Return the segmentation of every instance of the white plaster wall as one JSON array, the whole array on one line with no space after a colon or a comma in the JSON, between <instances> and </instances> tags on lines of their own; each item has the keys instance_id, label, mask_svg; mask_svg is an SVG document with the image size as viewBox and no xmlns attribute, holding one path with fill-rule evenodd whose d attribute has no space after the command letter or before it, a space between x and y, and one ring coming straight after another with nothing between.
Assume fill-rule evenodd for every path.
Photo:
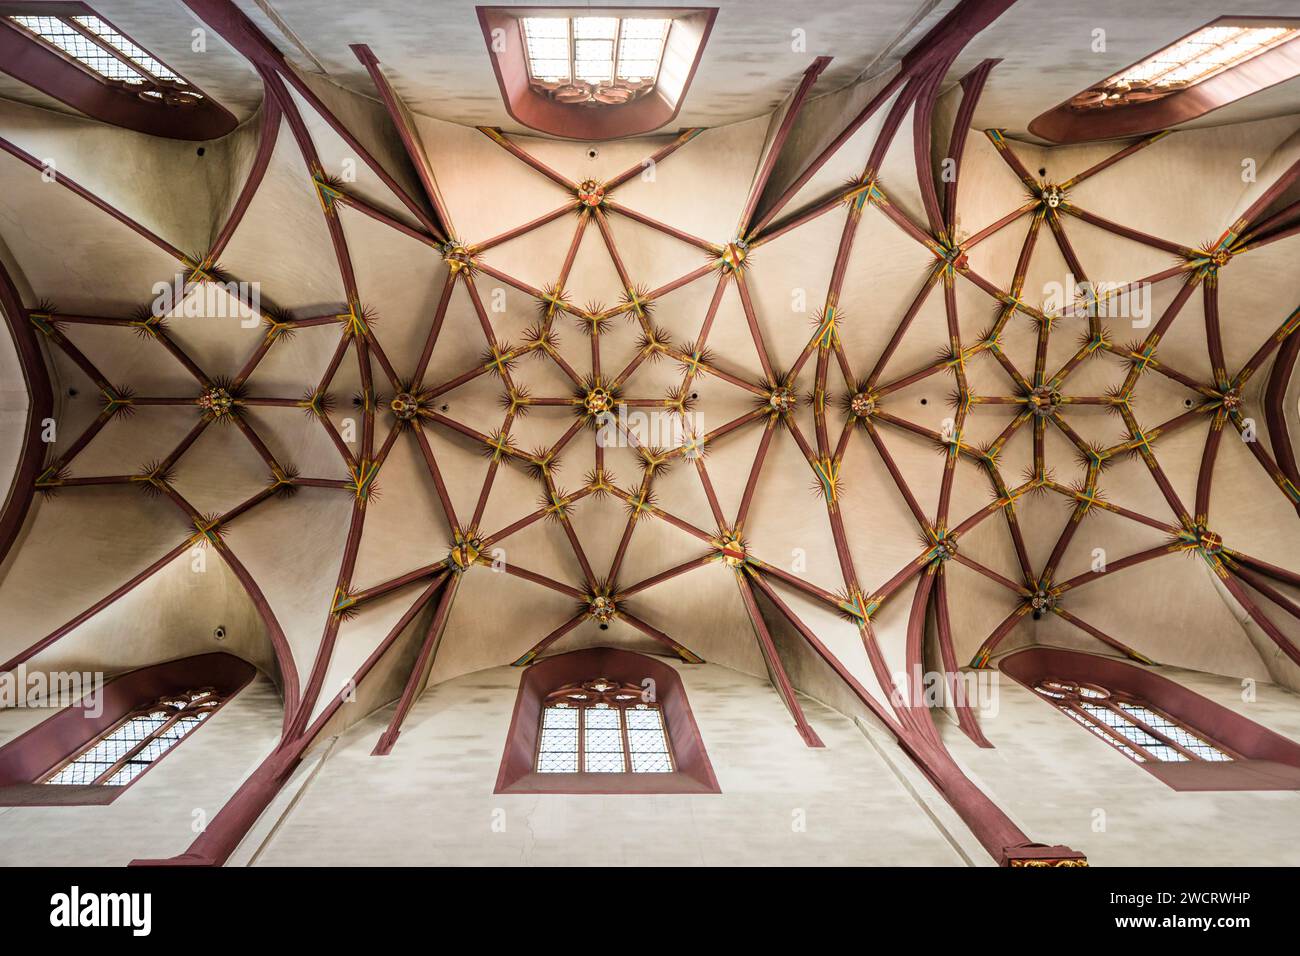
<instances>
[{"instance_id":1,"label":"white plaster wall","mask_svg":"<svg viewBox=\"0 0 1300 956\"><path fill-rule=\"evenodd\" d=\"M805 701L808 716L827 746L823 750L805 747L779 698L768 682L709 664L694 666L677 665L722 791L721 795L494 795L493 790L522 671L500 666L436 685L417 702L391 755L382 758L369 755L391 712L380 711L343 735L255 858L264 865L530 864L535 865L849 864L956 865L963 859L851 721L812 701ZM806 813L806 832L794 832L791 821L796 810ZM504 810L505 832L492 830L493 812Z\"/></svg>"}]
</instances>

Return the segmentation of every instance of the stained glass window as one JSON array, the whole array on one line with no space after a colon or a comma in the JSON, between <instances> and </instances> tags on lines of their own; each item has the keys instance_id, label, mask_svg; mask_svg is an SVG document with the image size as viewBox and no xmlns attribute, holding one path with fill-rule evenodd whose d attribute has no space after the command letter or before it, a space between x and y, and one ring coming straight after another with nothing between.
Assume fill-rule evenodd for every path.
<instances>
[{"instance_id":1,"label":"stained glass window","mask_svg":"<svg viewBox=\"0 0 1300 956\"><path fill-rule=\"evenodd\" d=\"M535 88L562 102L614 105L626 102L646 93L655 86L672 21L667 19L638 17L581 16L577 17L524 17L521 25L530 78Z\"/></svg>"},{"instance_id":2,"label":"stained glass window","mask_svg":"<svg viewBox=\"0 0 1300 956\"><path fill-rule=\"evenodd\" d=\"M223 702L210 688L162 697L150 706L133 713L46 779L44 783L58 785L94 785L125 786L166 753L178 742L198 727Z\"/></svg>"},{"instance_id":3,"label":"stained glass window","mask_svg":"<svg viewBox=\"0 0 1300 956\"><path fill-rule=\"evenodd\" d=\"M10 15L8 20L41 42L55 49L100 79L138 93L144 98L173 105L189 105L205 98L183 78L100 17L91 15L59 16Z\"/></svg>"},{"instance_id":4,"label":"stained glass window","mask_svg":"<svg viewBox=\"0 0 1300 956\"><path fill-rule=\"evenodd\" d=\"M661 709L656 702L644 700L642 689L603 678L565 686L549 694L543 709L535 767L538 773L668 773L674 771L673 760Z\"/></svg>"},{"instance_id":5,"label":"stained glass window","mask_svg":"<svg viewBox=\"0 0 1300 956\"><path fill-rule=\"evenodd\" d=\"M1046 679L1037 684L1034 690L1071 718L1136 762L1232 761L1238 757L1226 748L1198 734L1147 702L1099 686L1058 679Z\"/></svg>"}]
</instances>

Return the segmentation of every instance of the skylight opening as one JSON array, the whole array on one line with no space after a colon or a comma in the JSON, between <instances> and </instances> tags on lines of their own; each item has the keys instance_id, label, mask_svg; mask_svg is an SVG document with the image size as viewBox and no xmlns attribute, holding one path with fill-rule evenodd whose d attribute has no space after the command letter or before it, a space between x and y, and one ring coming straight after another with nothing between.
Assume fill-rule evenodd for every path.
<instances>
[{"instance_id":1,"label":"skylight opening","mask_svg":"<svg viewBox=\"0 0 1300 956\"><path fill-rule=\"evenodd\" d=\"M598 105L618 105L639 97L653 89L657 81L672 20L656 18L584 16L580 17L528 17L521 20L529 74L533 86L562 102Z\"/></svg>"},{"instance_id":2,"label":"skylight opening","mask_svg":"<svg viewBox=\"0 0 1300 956\"><path fill-rule=\"evenodd\" d=\"M1097 109L1156 100L1198 84L1300 36L1300 28L1280 25L1264 26L1225 25L1204 27L1074 97L1070 104L1078 109Z\"/></svg>"},{"instance_id":3,"label":"skylight opening","mask_svg":"<svg viewBox=\"0 0 1300 956\"><path fill-rule=\"evenodd\" d=\"M39 41L54 49L104 82L135 92L148 100L175 105L190 105L204 99L186 80L100 17L91 15L80 15L63 17L47 16L11 15L7 19Z\"/></svg>"}]
</instances>

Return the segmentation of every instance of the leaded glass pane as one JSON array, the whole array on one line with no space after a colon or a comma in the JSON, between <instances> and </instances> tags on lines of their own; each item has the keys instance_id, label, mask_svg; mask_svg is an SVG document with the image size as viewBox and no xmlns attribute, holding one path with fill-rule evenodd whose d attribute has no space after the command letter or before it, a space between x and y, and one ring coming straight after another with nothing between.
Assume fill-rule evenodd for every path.
<instances>
[{"instance_id":1,"label":"leaded glass pane","mask_svg":"<svg viewBox=\"0 0 1300 956\"><path fill-rule=\"evenodd\" d=\"M1099 726L1071 709L1062 709L1065 714L1082 725L1095 735L1122 752L1136 762L1145 762L1145 758L1134 750L1118 742L1111 737Z\"/></svg>"},{"instance_id":2,"label":"leaded glass pane","mask_svg":"<svg viewBox=\"0 0 1300 956\"><path fill-rule=\"evenodd\" d=\"M637 707L626 710L627 727L631 730L661 729L663 725L660 711L658 709Z\"/></svg>"},{"instance_id":3,"label":"leaded glass pane","mask_svg":"<svg viewBox=\"0 0 1300 956\"><path fill-rule=\"evenodd\" d=\"M578 771L578 726L579 710L574 707L553 705L544 708L542 727L539 743L536 770L540 773L569 773Z\"/></svg>"},{"instance_id":4,"label":"leaded glass pane","mask_svg":"<svg viewBox=\"0 0 1300 956\"><path fill-rule=\"evenodd\" d=\"M1122 704L1122 709L1171 740L1205 760L1219 762L1232 760L1231 756L1160 714L1140 705Z\"/></svg>"},{"instance_id":5,"label":"leaded glass pane","mask_svg":"<svg viewBox=\"0 0 1300 956\"><path fill-rule=\"evenodd\" d=\"M628 738L633 772L671 772L673 769L660 709L638 707L627 710Z\"/></svg>"},{"instance_id":6,"label":"leaded glass pane","mask_svg":"<svg viewBox=\"0 0 1300 956\"><path fill-rule=\"evenodd\" d=\"M619 719L619 712L616 708L598 707L587 708L585 715L586 726L589 731L593 729L616 729L620 726Z\"/></svg>"},{"instance_id":7,"label":"leaded glass pane","mask_svg":"<svg viewBox=\"0 0 1300 956\"><path fill-rule=\"evenodd\" d=\"M217 702L211 693L206 691L167 699L164 703L183 713L172 722L173 711L162 709L132 716L44 782L57 785L90 785L130 754L130 758L103 783L114 786L125 785L162 756L210 715L211 711L206 709L184 714L185 709L197 702L206 707Z\"/></svg>"},{"instance_id":8,"label":"leaded glass pane","mask_svg":"<svg viewBox=\"0 0 1300 956\"><path fill-rule=\"evenodd\" d=\"M578 17L573 19L573 34L575 38L584 39L600 39L613 40L617 32L619 20L613 17Z\"/></svg>"},{"instance_id":9,"label":"leaded glass pane","mask_svg":"<svg viewBox=\"0 0 1300 956\"><path fill-rule=\"evenodd\" d=\"M543 727L570 728L576 729L578 725L578 709L571 707L552 706L545 709L543 719Z\"/></svg>"},{"instance_id":10,"label":"leaded glass pane","mask_svg":"<svg viewBox=\"0 0 1300 956\"><path fill-rule=\"evenodd\" d=\"M615 753L600 753L586 752L585 757L585 771L589 773L620 773L625 771L623 755L621 749Z\"/></svg>"},{"instance_id":11,"label":"leaded glass pane","mask_svg":"<svg viewBox=\"0 0 1300 956\"><path fill-rule=\"evenodd\" d=\"M35 34L47 43L61 50L103 78L136 83L146 83L146 77L123 60L115 56L59 18L35 16L10 16L11 20Z\"/></svg>"},{"instance_id":12,"label":"leaded glass pane","mask_svg":"<svg viewBox=\"0 0 1300 956\"><path fill-rule=\"evenodd\" d=\"M665 37L670 24L669 20L641 18L624 19L620 33L618 55L618 77L625 79L649 79L657 74Z\"/></svg>"},{"instance_id":13,"label":"leaded glass pane","mask_svg":"<svg viewBox=\"0 0 1300 956\"><path fill-rule=\"evenodd\" d=\"M674 771L667 753L635 753L631 754L632 769L633 773L668 773Z\"/></svg>"},{"instance_id":14,"label":"leaded glass pane","mask_svg":"<svg viewBox=\"0 0 1300 956\"><path fill-rule=\"evenodd\" d=\"M174 82L180 85L186 85L184 80L140 47L98 17L92 16L78 16L71 18L77 23L90 31L142 67L156 78Z\"/></svg>"},{"instance_id":15,"label":"leaded glass pane","mask_svg":"<svg viewBox=\"0 0 1300 956\"><path fill-rule=\"evenodd\" d=\"M539 753L538 759L537 772L542 773L567 773L578 772L578 756L575 748L573 752L569 753L561 752Z\"/></svg>"},{"instance_id":16,"label":"leaded glass pane","mask_svg":"<svg viewBox=\"0 0 1300 956\"><path fill-rule=\"evenodd\" d=\"M524 42L530 75L533 80L546 84L586 83L592 85L607 85L619 81L639 82L653 80L658 74L666 40L672 21L667 19L636 17L625 19L587 16L570 18L558 17L526 17L522 19Z\"/></svg>"},{"instance_id":17,"label":"leaded glass pane","mask_svg":"<svg viewBox=\"0 0 1300 956\"><path fill-rule=\"evenodd\" d=\"M584 714L585 728L583 745L584 755L584 768L588 773L625 772L623 740L620 716L621 712L615 708L596 706L587 709Z\"/></svg>"},{"instance_id":18,"label":"leaded glass pane","mask_svg":"<svg viewBox=\"0 0 1300 956\"><path fill-rule=\"evenodd\" d=\"M560 688L552 693L542 711L535 767L539 773L622 773L670 773L675 770L662 713L659 708L640 702L640 693L627 686L601 678Z\"/></svg>"},{"instance_id":19,"label":"leaded glass pane","mask_svg":"<svg viewBox=\"0 0 1300 956\"><path fill-rule=\"evenodd\" d=\"M1183 755L1166 745L1118 713L1106 707L1088 704L1081 704L1082 709L1097 721L1110 727L1131 742L1143 748L1159 761L1166 762L1175 762L1188 759Z\"/></svg>"}]
</instances>

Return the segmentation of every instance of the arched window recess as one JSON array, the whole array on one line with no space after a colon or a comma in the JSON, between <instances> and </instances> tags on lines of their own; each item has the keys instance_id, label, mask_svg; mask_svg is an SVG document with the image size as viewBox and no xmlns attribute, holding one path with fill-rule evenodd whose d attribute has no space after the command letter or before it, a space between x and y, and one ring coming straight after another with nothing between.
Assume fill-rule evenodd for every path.
<instances>
[{"instance_id":1,"label":"arched window recess","mask_svg":"<svg viewBox=\"0 0 1300 956\"><path fill-rule=\"evenodd\" d=\"M196 733L222 707L231 700L256 676L254 665L227 653L207 653L140 668L100 683L93 679L83 683L74 703L58 710L0 748L0 806L63 806L108 804L139 782L175 748Z\"/></svg>"},{"instance_id":2,"label":"arched window recess","mask_svg":"<svg viewBox=\"0 0 1300 956\"><path fill-rule=\"evenodd\" d=\"M1058 709L1136 762L1230 761L1241 757L1225 746L1211 742L1168 714L1129 694L1113 691L1097 685L1053 678L1040 680L1034 687L1035 692L1052 702Z\"/></svg>"},{"instance_id":3,"label":"arched window recess","mask_svg":"<svg viewBox=\"0 0 1300 956\"><path fill-rule=\"evenodd\" d=\"M1300 745L1243 715L1153 671L1152 667L1140 667L1111 658L1050 647L1033 647L1010 654L999 662L999 669L1076 723L1176 791L1300 790Z\"/></svg>"},{"instance_id":4,"label":"arched window recess","mask_svg":"<svg viewBox=\"0 0 1300 956\"><path fill-rule=\"evenodd\" d=\"M522 669L519 690L506 739L495 793L644 793L705 794L720 791L678 669L652 657L620 649L597 647L544 657Z\"/></svg>"},{"instance_id":5,"label":"arched window recess","mask_svg":"<svg viewBox=\"0 0 1300 956\"><path fill-rule=\"evenodd\" d=\"M237 118L179 72L84 3L0 2L0 70L94 119L147 134L185 140L207 140L222 137L236 128Z\"/></svg>"}]
</instances>

